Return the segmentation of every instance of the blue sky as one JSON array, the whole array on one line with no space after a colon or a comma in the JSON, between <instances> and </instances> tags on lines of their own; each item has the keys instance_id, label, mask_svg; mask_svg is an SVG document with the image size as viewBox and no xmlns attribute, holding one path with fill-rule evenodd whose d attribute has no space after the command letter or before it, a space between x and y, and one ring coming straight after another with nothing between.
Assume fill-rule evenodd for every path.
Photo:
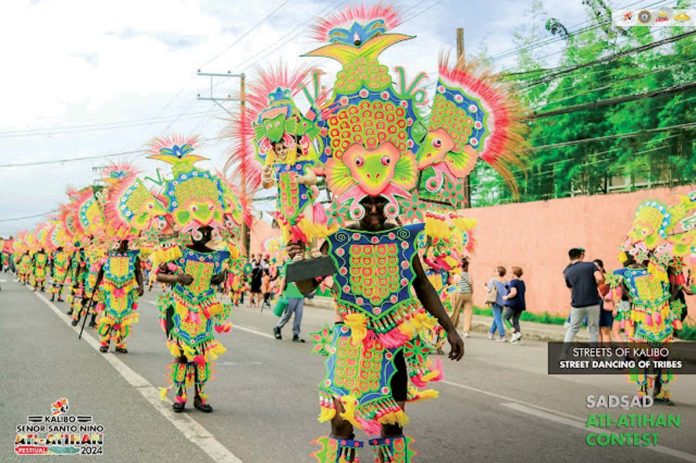
<instances>
[{"instance_id":1,"label":"blue sky","mask_svg":"<svg viewBox=\"0 0 696 463\"><path fill-rule=\"evenodd\" d=\"M197 68L208 72L243 71L252 79L255 67L284 60L291 66L308 61L298 56L318 46L306 30L314 17L328 14L334 5L357 3L350 0L267 0L250 2L246 0L129 0L95 2L91 0L15 0L0 3L0 15L6 22L0 33L4 56L3 85L0 89L0 167L0 201L0 236L6 236L45 220L46 216L15 221L9 219L40 214L57 208L68 186L80 187L92 182L99 174L93 169L110 161L129 160L147 174L160 165L139 153L115 157L58 164L12 167L6 165L140 150L156 135L197 133L208 139L218 138L227 125L227 114L210 102L197 101L196 94L207 92L208 80L196 76ZM434 81L438 52L455 48L455 28L463 26L468 57L485 49L491 57L514 48L513 32L521 27L535 27L540 38L550 37L542 28L547 17L555 17L569 28L586 20L586 11L580 0L541 0L545 14L534 19L525 13L531 2L524 0L401 0L393 2L407 19L397 30L418 37L386 52L381 60L390 66L405 65L409 76L426 70ZM213 140L199 151L212 159L201 166L216 170L223 166L229 146L228 140ZM232 94L238 85L235 80L217 80L216 95ZM515 58L495 62L500 71L515 69ZM633 3L635 8L655 2L646 1L617 0L608 3L617 6ZM332 76L336 69L334 63L316 60ZM547 47L538 52L549 54L557 48ZM275 13L262 23L263 18L275 9Z\"/></svg>"}]
</instances>

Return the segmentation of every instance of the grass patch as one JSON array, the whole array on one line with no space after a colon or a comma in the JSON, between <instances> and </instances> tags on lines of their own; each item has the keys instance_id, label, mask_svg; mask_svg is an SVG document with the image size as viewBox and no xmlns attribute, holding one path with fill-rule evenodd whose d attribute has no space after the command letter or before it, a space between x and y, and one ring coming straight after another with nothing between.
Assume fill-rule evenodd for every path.
<instances>
[{"instance_id":1,"label":"grass patch","mask_svg":"<svg viewBox=\"0 0 696 463\"><path fill-rule=\"evenodd\" d=\"M520 320L554 325L563 325L567 318L546 312L539 314L526 311L522 313ZM492 316L492 310L487 308L474 307L473 311L475 315Z\"/></svg>"}]
</instances>

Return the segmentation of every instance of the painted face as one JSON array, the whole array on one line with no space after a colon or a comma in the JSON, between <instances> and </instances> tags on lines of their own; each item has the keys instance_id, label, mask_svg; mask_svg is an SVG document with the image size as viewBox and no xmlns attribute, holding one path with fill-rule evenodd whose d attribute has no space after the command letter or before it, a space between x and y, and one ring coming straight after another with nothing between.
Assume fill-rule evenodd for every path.
<instances>
[{"instance_id":1,"label":"painted face","mask_svg":"<svg viewBox=\"0 0 696 463\"><path fill-rule=\"evenodd\" d=\"M343 161L350 171L352 176L360 183L364 191L372 196L377 196L386 188L394 177L395 167L400 156L396 147L389 142L380 145L376 150L367 150L360 145L354 145L347 149L343 155Z\"/></svg>"},{"instance_id":2,"label":"painted face","mask_svg":"<svg viewBox=\"0 0 696 463\"><path fill-rule=\"evenodd\" d=\"M279 160L284 161L286 160L289 150L289 149L285 144L285 143L281 141L281 142L275 144L274 148L273 148L276 155Z\"/></svg>"},{"instance_id":3,"label":"painted face","mask_svg":"<svg viewBox=\"0 0 696 463\"><path fill-rule=\"evenodd\" d=\"M445 129L439 128L428 133L422 145L418 157L417 169L424 169L424 168L443 161L446 154L454 148L454 140Z\"/></svg>"}]
</instances>

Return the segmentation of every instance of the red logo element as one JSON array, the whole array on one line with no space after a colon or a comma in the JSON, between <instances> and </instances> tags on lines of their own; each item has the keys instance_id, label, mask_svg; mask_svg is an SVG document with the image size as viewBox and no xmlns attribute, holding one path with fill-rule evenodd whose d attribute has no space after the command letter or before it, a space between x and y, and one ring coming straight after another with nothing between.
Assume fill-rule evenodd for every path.
<instances>
[{"instance_id":1,"label":"red logo element","mask_svg":"<svg viewBox=\"0 0 696 463\"><path fill-rule=\"evenodd\" d=\"M22 445L20 446L15 446L15 453L19 455L48 455L48 446L36 446Z\"/></svg>"},{"instance_id":2,"label":"red logo element","mask_svg":"<svg viewBox=\"0 0 696 463\"><path fill-rule=\"evenodd\" d=\"M52 415L55 416L64 414L68 411L69 407L69 402L67 398L61 398L54 402L51 406Z\"/></svg>"}]
</instances>

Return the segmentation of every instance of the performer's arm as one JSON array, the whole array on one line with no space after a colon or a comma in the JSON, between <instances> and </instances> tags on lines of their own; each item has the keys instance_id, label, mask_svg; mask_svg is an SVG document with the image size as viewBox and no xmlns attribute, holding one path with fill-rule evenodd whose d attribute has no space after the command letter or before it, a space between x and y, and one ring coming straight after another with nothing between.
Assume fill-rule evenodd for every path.
<instances>
[{"instance_id":1,"label":"performer's arm","mask_svg":"<svg viewBox=\"0 0 696 463\"><path fill-rule=\"evenodd\" d=\"M135 273L136 283L138 284L139 290L139 296L143 296L144 292L144 285L141 265L141 261L140 261L139 257L136 257L135 264L136 269Z\"/></svg>"},{"instance_id":2,"label":"performer's arm","mask_svg":"<svg viewBox=\"0 0 696 463\"><path fill-rule=\"evenodd\" d=\"M101 282L103 278L104 272L103 267L101 267L97 275L96 281L94 285L94 291L96 292L97 288L98 289Z\"/></svg>"},{"instance_id":3,"label":"performer's arm","mask_svg":"<svg viewBox=\"0 0 696 463\"><path fill-rule=\"evenodd\" d=\"M226 276L227 272L223 270L223 271L215 275L211 278L211 284L214 285L218 285L223 282Z\"/></svg>"},{"instance_id":4,"label":"performer's arm","mask_svg":"<svg viewBox=\"0 0 696 463\"><path fill-rule=\"evenodd\" d=\"M192 283L193 279L192 275L184 274L175 274L169 273L169 269L167 268L166 264L162 264L159 269L159 271L156 278L158 282L166 283L171 284L175 284L179 283L187 286Z\"/></svg>"},{"instance_id":5,"label":"performer's arm","mask_svg":"<svg viewBox=\"0 0 696 463\"><path fill-rule=\"evenodd\" d=\"M453 360L460 360L464 354L464 344L457 332L445 310L437 293L423 271L422 265L418 256L415 255L413 265L416 276L413 285L418 298L426 310L436 318L447 334L447 338L451 348L449 358Z\"/></svg>"}]
</instances>

